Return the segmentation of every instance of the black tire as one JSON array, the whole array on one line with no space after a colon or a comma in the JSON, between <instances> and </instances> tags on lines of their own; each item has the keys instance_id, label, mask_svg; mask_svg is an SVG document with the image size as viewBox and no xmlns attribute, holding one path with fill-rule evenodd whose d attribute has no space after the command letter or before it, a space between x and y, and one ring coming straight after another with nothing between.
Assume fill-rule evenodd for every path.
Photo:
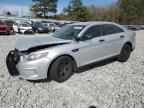
<instances>
[{"instance_id":1,"label":"black tire","mask_svg":"<svg viewBox=\"0 0 144 108\"><path fill-rule=\"evenodd\" d=\"M18 33L21 34L22 34L20 30L20 28L18 28Z\"/></svg>"},{"instance_id":2,"label":"black tire","mask_svg":"<svg viewBox=\"0 0 144 108\"><path fill-rule=\"evenodd\" d=\"M73 61L70 57L66 56L62 56L58 58L52 63L52 64L49 70L49 77L50 79L55 81L61 83L69 79L73 74L74 68L73 70L74 64L73 66Z\"/></svg>"},{"instance_id":3,"label":"black tire","mask_svg":"<svg viewBox=\"0 0 144 108\"><path fill-rule=\"evenodd\" d=\"M129 44L125 44L122 49L120 55L119 55L117 60L120 62L126 62L129 58L131 54L132 50L132 48Z\"/></svg>"},{"instance_id":4,"label":"black tire","mask_svg":"<svg viewBox=\"0 0 144 108\"><path fill-rule=\"evenodd\" d=\"M9 34L11 33L6 33L7 36L11 35Z\"/></svg>"}]
</instances>

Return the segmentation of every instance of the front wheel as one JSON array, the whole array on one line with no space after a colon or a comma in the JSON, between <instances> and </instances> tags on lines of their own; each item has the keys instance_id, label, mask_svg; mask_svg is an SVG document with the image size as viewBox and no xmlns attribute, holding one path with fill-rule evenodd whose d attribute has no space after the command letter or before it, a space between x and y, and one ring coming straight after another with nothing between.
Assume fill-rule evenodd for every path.
<instances>
[{"instance_id":1,"label":"front wheel","mask_svg":"<svg viewBox=\"0 0 144 108\"><path fill-rule=\"evenodd\" d=\"M18 33L21 34L22 34L22 33L19 27L18 29Z\"/></svg>"},{"instance_id":2,"label":"front wheel","mask_svg":"<svg viewBox=\"0 0 144 108\"><path fill-rule=\"evenodd\" d=\"M73 74L73 62L71 58L66 56L62 56L60 57L53 62L49 70L49 75L50 79L54 80L55 81L60 82L60 83L65 81L70 78Z\"/></svg>"},{"instance_id":3,"label":"front wheel","mask_svg":"<svg viewBox=\"0 0 144 108\"><path fill-rule=\"evenodd\" d=\"M118 61L121 62L125 62L129 59L132 49L132 48L129 44L125 44L122 49L120 55L118 57Z\"/></svg>"}]
</instances>

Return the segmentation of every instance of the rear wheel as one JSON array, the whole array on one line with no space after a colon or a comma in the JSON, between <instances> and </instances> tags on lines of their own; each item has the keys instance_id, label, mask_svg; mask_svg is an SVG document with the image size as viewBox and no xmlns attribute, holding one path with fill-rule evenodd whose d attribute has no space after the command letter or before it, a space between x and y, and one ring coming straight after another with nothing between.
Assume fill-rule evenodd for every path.
<instances>
[{"instance_id":1,"label":"rear wheel","mask_svg":"<svg viewBox=\"0 0 144 108\"><path fill-rule=\"evenodd\" d=\"M121 62L125 62L129 59L132 49L132 48L129 44L125 44L122 49L120 55L118 57L118 61Z\"/></svg>"},{"instance_id":2,"label":"rear wheel","mask_svg":"<svg viewBox=\"0 0 144 108\"><path fill-rule=\"evenodd\" d=\"M70 57L66 56L62 56L60 57L53 62L51 66L49 71L49 75L50 79L51 79L58 82L63 82L70 78L73 74L73 61Z\"/></svg>"}]
</instances>

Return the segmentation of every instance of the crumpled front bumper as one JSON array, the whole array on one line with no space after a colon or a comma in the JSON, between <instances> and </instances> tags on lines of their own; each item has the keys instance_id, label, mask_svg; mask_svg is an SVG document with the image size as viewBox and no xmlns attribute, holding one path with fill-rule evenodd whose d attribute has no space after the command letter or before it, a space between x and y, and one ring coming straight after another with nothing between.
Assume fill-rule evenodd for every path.
<instances>
[{"instance_id":1,"label":"crumpled front bumper","mask_svg":"<svg viewBox=\"0 0 144 108\"><path fill-rule=\"evenodd\" d=\"M51 60L48 58L47 57L45 58L40 59L26 62L22 59L24 58L18 54L17 53L16 51L10 51L6 59L6 62L8 70L11 76L17 76L17 75L21 78L29 80L38 80L45 79L49 76L47 76L49 65L50 67Z\"/></svg>"},{"instance_id":2,"label":"crumpled front bumper","mask_svg":"<svg viewBox=\"0 0 144 108\"><path fill-rule=\"evenodd\" d=\"M10 74L10 75L14 76L19 75L19 73L16 67L17 62L18 64L19 59L18 55L16 58L16 54L15 51L11 50L13 51L10 51L8 55L7 54L6 63L7 67Z\"/></svg>"}]
</instances>

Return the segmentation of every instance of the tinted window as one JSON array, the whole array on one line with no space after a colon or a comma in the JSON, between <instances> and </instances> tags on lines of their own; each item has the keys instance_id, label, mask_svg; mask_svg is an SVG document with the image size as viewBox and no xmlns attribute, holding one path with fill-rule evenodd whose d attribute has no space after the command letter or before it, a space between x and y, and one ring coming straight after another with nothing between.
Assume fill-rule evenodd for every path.
<instances>
[{"instance_id":1,"label":"tinted window","mask_svg":"<svg viewBox=\"0 0 144 108\"><path fill-rule=\"evenodd\" d=\"M84 34L85 36L88 35L95 37L101 36L101 26L99 25L95 25L97 26L90 27Z\"/></svg>"},{"instance_id":2,"label":"tinted window","mask_svg":"<svg viewBox=\"0 0 144 108\"><path fill-rule=\"evenodd\" d=\"M58 31L53 33L53 36L58 38L71 40L81 32L85 27L86 26L80 25L70 25L66 26L62 28Z\"/></svg>"},{"instance_id":3,"label":"tinted window","mask_svg":"<svg viewBox=\"0 0 144 108\"><path fill-rule=\"evenodd\" d=\"M39 22L36 22L35 25L39 27L43 27L43 24Z\"/></svg>"},{"instance_id":4,"label":"tinted window","mask_svg":"<svg viewBox=\"0 0 144 108\"><path fill-rule=\"evenodd\" d=\"M17 23L14 21L7 20L6 23L8 25L13 25Z\"/></svg>"},{"instance_id":5,"label":"tinted window","mask_svg":"<svg viewBox=\"0 0 144 108\"><path fill-rule=\"evenodd\" d=\"M124 32L123 29L120 28L120 27L113 25L109 24L105 24L103 25L102 26L102 35L108 35L118 33Z\"/></svg>"}]
</instances>

